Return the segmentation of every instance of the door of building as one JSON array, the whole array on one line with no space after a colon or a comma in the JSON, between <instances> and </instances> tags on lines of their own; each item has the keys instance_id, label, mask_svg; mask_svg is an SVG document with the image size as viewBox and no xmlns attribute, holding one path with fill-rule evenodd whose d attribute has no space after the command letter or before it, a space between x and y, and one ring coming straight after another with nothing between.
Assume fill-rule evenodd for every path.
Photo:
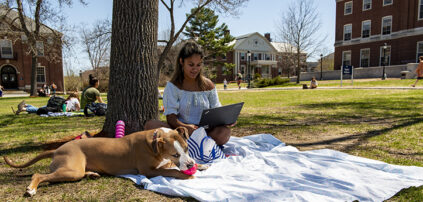
<instances>
[{"instance_id":1,"label":"door of building","mask_svg":"<svg viewBox=\"0 0 423 202\"><path fill-rule=\"evenodd\" d=\"M17 73L15 69L11 66L4 66L1 70L1 74L0 72L1 78L1 85L6 89L13 89L18 88L17 77Z\"/></svg>"}]
</instances>

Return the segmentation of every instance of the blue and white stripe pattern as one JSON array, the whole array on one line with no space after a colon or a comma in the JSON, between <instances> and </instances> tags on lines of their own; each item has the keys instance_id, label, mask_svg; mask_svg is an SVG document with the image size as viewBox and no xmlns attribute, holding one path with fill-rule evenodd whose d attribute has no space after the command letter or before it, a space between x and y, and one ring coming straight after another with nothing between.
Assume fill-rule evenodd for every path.
<instances>
[{"instance_id":1,"label":"blue and white stripe pattern","mask_svg":"<svg viewBox=\"0 0 423 202\"><path fill-rule=\"evenodd\" d=\"M197 163L204 164L211 163L215 160L218 159L222 159L226 158L221 147L217 145L213 139L208 136L204 128L201 127L193 132L188 141L189 153L190 157L194 159Z\"/></svg>"}]
</instances>

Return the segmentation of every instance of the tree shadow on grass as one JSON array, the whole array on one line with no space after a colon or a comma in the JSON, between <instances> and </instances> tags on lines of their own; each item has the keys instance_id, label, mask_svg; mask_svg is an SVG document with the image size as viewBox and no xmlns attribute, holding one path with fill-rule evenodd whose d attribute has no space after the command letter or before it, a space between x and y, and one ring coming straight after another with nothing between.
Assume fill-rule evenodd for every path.
<instances>
[{"instance_id":1,"label":"tree shadow on grass","mask_svg":"<svg viewBox=\"0 0 423 202\"><path fill-rule=\"evenodd\" d=\"M372 137L381 135L389 132L395 130L400 129L416 124L421 123L423 122L423 118L421 117L419 118L415 118L403 123L397 124L390 127L377 130L374 130L363 133L353 134L350 135L332 139L313 142L308 143L304 143L290 144L293 146L300 146L304 147L307 146L328 145L349 140L359 140L355 143L347 146L342 149L341 150L341 151L346 152L353 150L355 148L363 143L363 142Z\"/></svg>"},{"instance_id":2,"label":"tree shadow on grass","mask_svg":"<svg viewBox=\"0 0 423 202\"><path fill-rule=\"evenodd\" d=\"M12 154L20 153L24 153L38 151L42 151L42 149L41 144L30 142L29 142L21 144L19 147L5 149L1 149L0 152L0 156L4 156L14 153Z\"/></svg>"}]
</instances>

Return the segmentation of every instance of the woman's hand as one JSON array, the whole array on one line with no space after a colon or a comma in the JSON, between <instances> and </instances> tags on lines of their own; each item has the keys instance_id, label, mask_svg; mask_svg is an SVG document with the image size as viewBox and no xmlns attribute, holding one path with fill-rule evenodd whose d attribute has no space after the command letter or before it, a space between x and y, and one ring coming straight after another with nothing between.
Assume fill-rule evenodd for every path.
<instances>
[{"instance_id":1,"label":"woman's hand","mask_svg":"<svg viewBox=\"0 0 423 202\"><path fill-rule=\"evenodd\" d=\"M191 135L192 134L194 130L198 129L198 126L193 124L187 124L183 127L186 127L188 131L189 135Z\"/></svg>"},{"instance_id":2,"label":"woman's hand","mask_svg":"<svg viewBox=\"0 0 423 202\"><path fill-rule=\"evenodd\" d=\"M233 127L237 124L237 120L236 122L230 125L226 125L226 127Z\"/></svg>"}]
</instances>

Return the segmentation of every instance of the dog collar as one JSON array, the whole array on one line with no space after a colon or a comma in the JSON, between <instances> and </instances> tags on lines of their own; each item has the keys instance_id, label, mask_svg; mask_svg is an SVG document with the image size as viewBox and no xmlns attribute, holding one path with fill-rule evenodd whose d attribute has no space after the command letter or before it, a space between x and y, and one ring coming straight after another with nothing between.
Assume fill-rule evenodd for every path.
<instances>
[{"instance_id":1,"label":"dog collar","mask_svg":"<svg viewBox=\"0 0 423 202\"><path fill-rule=\"evenodd\" d=\"M153 141L156 141L157 139L157 132L158 132L157 128L154 132L153 137Z\"/></svg>"}]
</instances>

